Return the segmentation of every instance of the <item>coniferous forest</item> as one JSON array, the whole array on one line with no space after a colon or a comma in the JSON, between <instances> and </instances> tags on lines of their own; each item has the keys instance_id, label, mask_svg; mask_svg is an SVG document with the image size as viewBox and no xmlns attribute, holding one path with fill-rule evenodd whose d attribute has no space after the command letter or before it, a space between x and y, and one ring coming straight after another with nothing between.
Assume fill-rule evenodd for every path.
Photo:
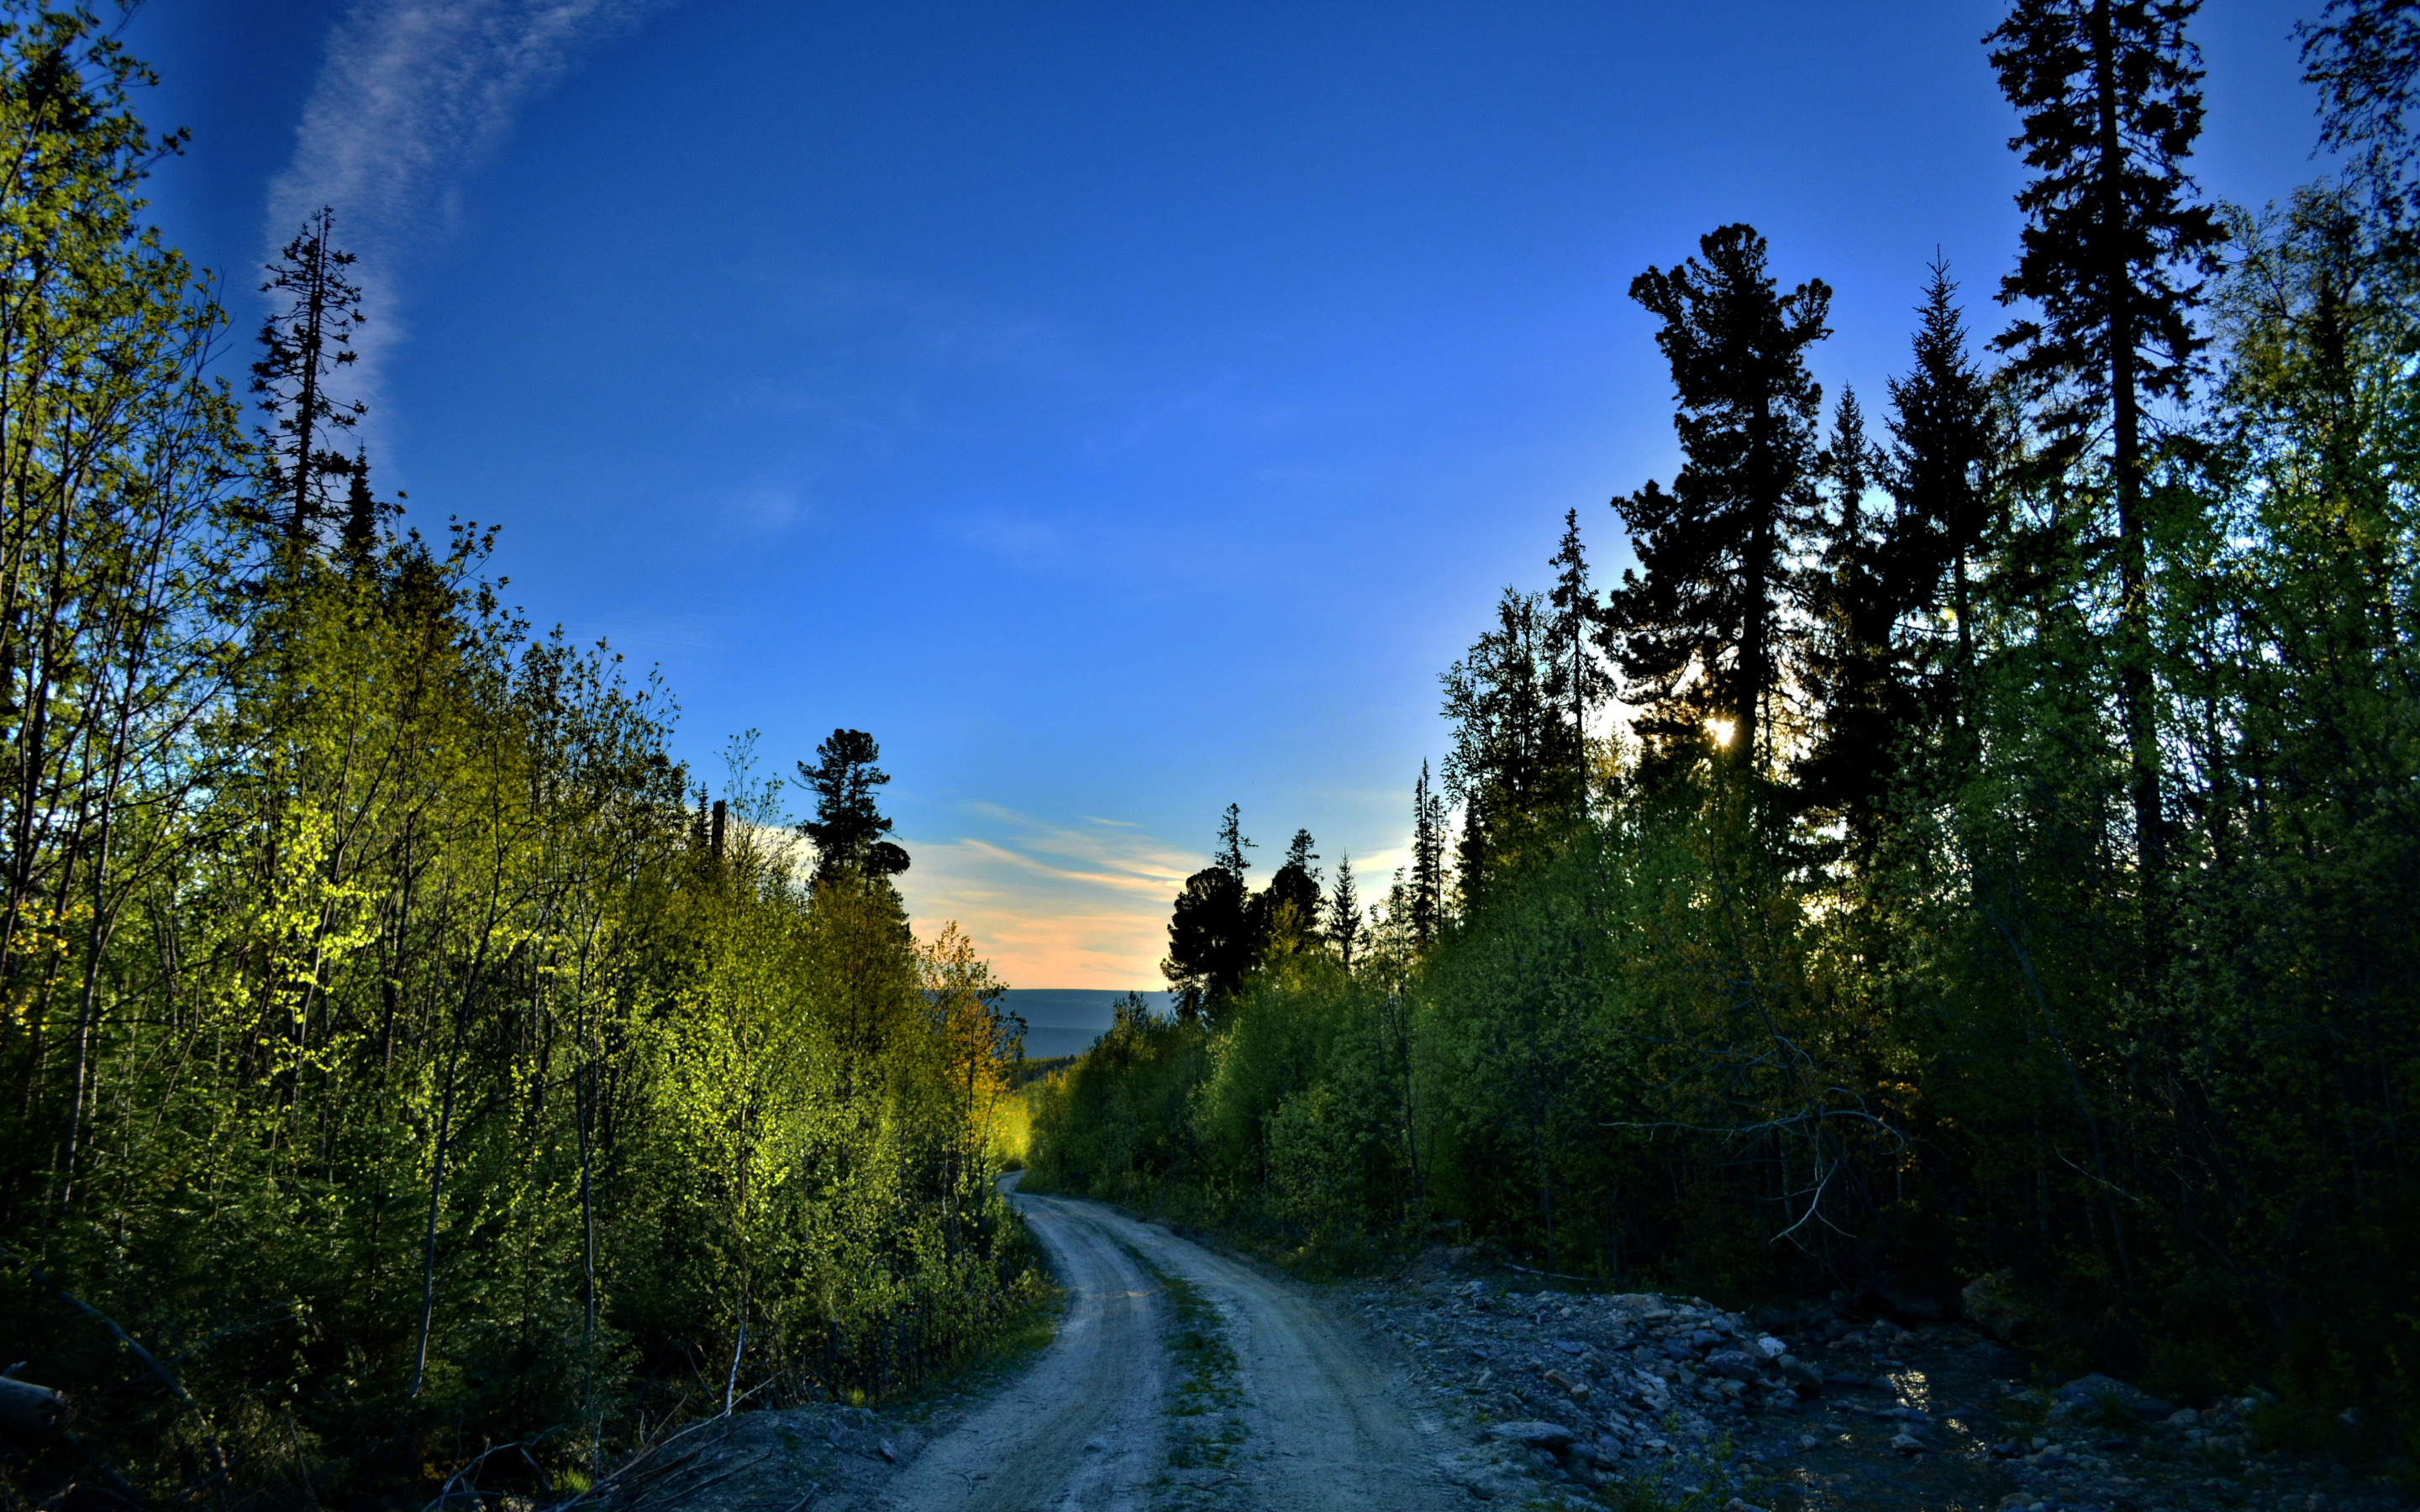
<instances>
[{"instance_id":1,"label":"coniferous forest","mask_svg":"<svg viewBox=\"0 0 2420 1512\"><path fill-rule=\"evenodd\" d=\"M425 537L377 486L353 405L333 396L364 312L336 218L313 215L266 276L275 314L246 342L207 282L143 222L142 180L179 142L146 128L132 102L150 75L89 12L8 6L0 44L0 1359L74 1404L69 1427L4 1467L8 1504L415 1506L465 1484L562 1503L671 1427L739 1405L885 1396L955 1365L1041 1294L1023 1235L993 1188L992 1121L1021 1032L963 933L913 932L891 879L909 864L879 810L879 748L864 732L837 730L789 785L756 773L752 740L736 741L719 797L667 756L672 699L605 652L531 631L481 576L491 534L465 522ZM13 1385L0 1399L11 1427L39 1427L56 1399Z\"/></svg>"},{"instance_id":2,"label":"coniferous forest","mask_svg":"<svg viewBox=\"0 0 2420 1512\"><path fill-rule=\"evenodd\" d=\"M1032 1091L1032 1186L1091 1194L1228 1228L1312 1265L1350 1270L1407 1245L1485 1241L1537 1272L1753 1301L1835 1296L1990 1319L2062 1366L2119 1373L2176 1400L2254 1392L2269 1443L2409 1455L2420 1416L2420 1154L2405 1139L2420 1063L2420 527L2409 476L2420 438L2420 188L2407 113L2420 63L2420 8L2399 0L2335 0L2301 34L2332 169L2283 205L2253 209L2206 200L2188 172L2204 115L2191 0L2020 0L1983 44L2019 124L2024 233L2005 270L1936 267L1908 288L1914 316L1900 377L1864 398L1819 385L1831 294L1746 224L1721 225L1630 285L1669 376L1682 465L1670 479L1619 479L1609 517L1570 516L1539 586L1506 589L1489 629L1442 676L1451 747L1413 789L1410 862L1368 907L1344 857L1325 880L1312 837L1299 832L1259 889L1241 813L1226 811L1212 864L1185 882L1169 927L1172 1017L1133 1000L1091 1056ZM1592 581L1582 526L1626 532L1637 566Z\"/></svg>"}]
</instances>

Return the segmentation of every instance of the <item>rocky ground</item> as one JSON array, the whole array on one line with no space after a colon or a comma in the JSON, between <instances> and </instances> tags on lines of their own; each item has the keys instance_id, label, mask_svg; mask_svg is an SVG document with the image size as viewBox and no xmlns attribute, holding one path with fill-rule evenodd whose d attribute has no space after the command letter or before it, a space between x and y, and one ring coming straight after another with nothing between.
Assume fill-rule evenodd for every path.
<instances>
[{"instance_id":1,"label":"rocky ground","mask_svg":"<svg viewBox=\"0 0 2420 1512\"><path fill-rule=\"evenodd\" d=\"M1831 1307L1753 1319L1684 1297L1560 1290L1510 1270L1476 1270L1463 1252L1435 1252L1396 1282L1357 1289L1350 1301L1366 1326L1412 1354L1429 1393L1468 1413L1474 1443L1448 1470L1480 1498L1518 1503L1538 1494L1577 1504L1732 1506L1828 1512L2024 1508L2030 1512L2180 1512L2201 1508L2401 1509L2411 1504L2391 1483L2337 1465L2257 1452L2244 1427L2250 1398L2178 1408L2103 1377L2037 1383L2024 1356L1962 1325L1899 1322L1885 1313L1842 1314Z\"/></svg>"},{"instance_id":2,"label":"rocky ground","mask_svg":"<svg viewBox=\"0 0 2420 1512\"><path fill-rule=\"evenodd\" d=\"M2164 1404L2107 1377L2040 1380L2028 1358L1965 1326L1828 1307L1750 1318L1684 1297L1571 1290L1459 1252L1435 1251L1398 1278L1315 1292L1106 1211L1090 1216L1137 1274L1086 1285L1143 1309L1126 1333L1082 1321L1049 1352L1073 1360L1166 1360L1115 1424L1067 1421L1015 1444L981 1425L1052 1381L1048 1358L886 1413L835 1405L740 1414L670 1443L603 1499L613 1512L816 1512L843 1507L1012 1507L1027 1501L1016 1467L1072 1456L1072 1469L1033 1471L1055 1490L1033 1505L1225 1512L1312 1504L1296 1493L1325 1481L1328 1506L1443 1504L1609 1506L1638 1512L2400 1512L2412 1504L2389 1482L2339 1464L2259 1452L2244 1424L2256 1401ZM1326 1362L1368 1354L1351 1397L1416 1424L1426 1441L1354 1437L1290 1400ZM1305 1316L1281 1328L1252 1311L1278 1306L1352 1315L1371 1334L1370 1348ZM1302 1359L1265 1355L1275 1342L1321 1341ZM1068 1397L1132 1396L1128 1386L1094 1383ZM1041 1425L1048 1412L1017 1408L1010 1416ZM1380 1452L1390 1466L1339 1464Z\"/></svg>"}]
</instances>

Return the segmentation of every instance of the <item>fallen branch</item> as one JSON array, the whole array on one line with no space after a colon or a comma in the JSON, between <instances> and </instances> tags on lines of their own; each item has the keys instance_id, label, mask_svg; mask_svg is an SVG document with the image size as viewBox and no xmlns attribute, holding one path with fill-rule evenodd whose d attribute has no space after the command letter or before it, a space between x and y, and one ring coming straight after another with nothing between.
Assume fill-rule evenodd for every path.
<instances>
[{"instance_id":1,"label":"fallen branch","mask_svg":"<svg viewBox=\"0 0 2420 1512\"><path fill-rule=\"evenodd\" d=\"M179 1400L193 1406L194 1399L172 1374L147 1350L131 1336L114 1319L60 1287L19 1251L8 1246L0 1245L18 1259L31 1277L60 1299L101 1322L127 1351L131 1353Z\"/></svg>"},{"instance_id":2,"label":"fallen branch","mask_svg":"<svg viewBox=\"0 0 2420 1512\"><path fill-rule=\"evenodd\" d=\"M1522 1273L1594 1285L1600 1284L1600 1278L1578 1276L1525 1267L1507 1261L1504 1268Z\"/></svg>"}]
</instances>

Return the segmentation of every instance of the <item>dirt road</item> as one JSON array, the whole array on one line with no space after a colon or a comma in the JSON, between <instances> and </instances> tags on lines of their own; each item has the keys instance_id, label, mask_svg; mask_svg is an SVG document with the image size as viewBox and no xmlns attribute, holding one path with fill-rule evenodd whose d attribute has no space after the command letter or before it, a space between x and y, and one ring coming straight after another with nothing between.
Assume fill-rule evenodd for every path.
<instances>
[{"instance_id":1,"label":"dirt road","mask_svg":"<svg viewBox=\"0 0 2420 1512\"><path fill-rule=\"evenodd\" d=\"M1163 1394L1171 1381L1162 1335L1169 1316L1157 1284L1127 1250L1191 1284L1219 1313L1233 1357L1243 1434L1229 1472L1208 1492L1218 1505L1282 1512L1468 1507L1468 1498L1435 1473L1435 1458L1447 1447L1440 1420L1404 1408L1409 1391L1362 1338L1309 1291L1092 1202L1013 1193L1070 1294L1070 1308L1053 1343L1029 1371L929 1446L886 1489L883 1504L902 1509L1002 1512L1147 1508L1179 1491L1200 1505L1202 1480L1172 1484L1167 1471Z\"/></svg>"},{"instance_id":2,"label":"dirt road","mask_svg":"<svg viewBox=\"0 0 2420 1512\"><path fill-rule=\"evenodd\" d=\"M1167 1383L1161 1338L1166 1315L1157 1284L1095 1224L1034 1211L1043 1199L1019 1197L1070 1301L1054 1339L1034 1365L925 1449L888 1487L882 1504L908 1512L1141 1512L1162 1460L1161 1395Z\"/></svg>"}]
</instances>

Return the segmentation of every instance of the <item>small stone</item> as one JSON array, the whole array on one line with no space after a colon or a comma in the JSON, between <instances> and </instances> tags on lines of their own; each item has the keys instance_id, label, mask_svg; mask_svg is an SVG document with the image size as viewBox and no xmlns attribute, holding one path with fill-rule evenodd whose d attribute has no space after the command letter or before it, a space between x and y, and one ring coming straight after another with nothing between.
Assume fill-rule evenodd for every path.
<instances>
[{"instance_id":1,"label":"small stone","mask_svg":"<svg viewBox=\"0 0 2420 1512\"><path fill-rule=\"evenodd\" d=\"M2183 1428L2195 1427L2199 1423L2200 1414L2195 1410L2187 1408L2179 1410L2168 1416L2166 1423L2170 1427Z\"/></svg>"},{"instance_id":2,"label":"small stone","mask_svg":"<svg viewBox=\"0 0 2420 1512\"><path fill-rule=\"evenodd\" d=\"M2143 1418L2166 1418L2176 1409L2138 1388L2099 1373L2092 1373L2075 1379L2059 1387L2055 1395L2061 1403L2076 1409L2096 1407L2105 1402L2114 1402Z\"/></svg>"},{"instance_id":3,"label":"small stone","mask_svg":"<svg viewBox=\"0 0 2420 1512\"><path fill-rule=\"evenodd\" d=\"M1107 1441L1101 1438L1094 1438L1088 1441L1084 1446L1087 1453L1099 1453L1106 1452L1109 1446Z\"/></svg>"},{"instance_id":4,"label":"small stone","mask_svg":"<svg viewBox=\"0 0 2420 1512\"><path fill-rule=\"evenodd\" d=\"M1705 1369L1713 1374L1728 1377L1734 1381L1743 1381L1755 1378L1759 1362L1751 1358L1746 1352L1735 1350L1724 1350L1712 1352L1705 1361Z\"/></svg>"},{"instance_id":5,"label":"small stone","mask_svg":"<svg viewBox=\"0 0 2420 1512\"><path fill-rule=\"evenodd\" d=\"M1813 1434L1802 1434L1798 1440L1798 1446L1803 1450L1811 1450L1818 1446L1820 1440Z\"/></svg>"},{"instance_id":6,"label":"small stone","mask_svg":"<svg viewBox=\"0 0 2420 1512\"><path fill-rule=\"evenodd\" d=\"M895 1464L897 1460L897 1454L891 1443L887 1440L877 1441L877 1449L881 1458L887 1462Z\"/></svg>"},{"instance_id":7,"label":"small stone","mask_svg":"<svg viewBox=\"0 0 2420 1512\"><path fill-rule=\"evenodd\" d=\"M1494 1425L1486 1430L1490 1438L1529 1448L1554 1450L1566 1447L1576 1441L1577 1435L1571 1429L1559 1425L1541 1421L1523 1421Z\"/></svg>"}]
</instances>

